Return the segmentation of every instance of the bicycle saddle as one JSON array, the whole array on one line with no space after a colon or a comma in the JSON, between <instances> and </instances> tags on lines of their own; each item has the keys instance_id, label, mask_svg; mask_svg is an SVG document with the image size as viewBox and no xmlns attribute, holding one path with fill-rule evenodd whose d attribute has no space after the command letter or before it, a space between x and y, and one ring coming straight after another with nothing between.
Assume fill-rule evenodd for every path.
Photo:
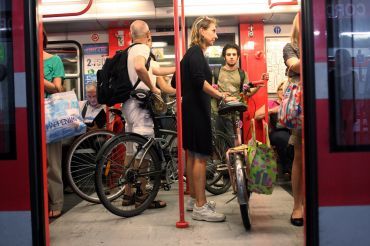
<instances>
[{"instance_id":1,"label":"bicycle saddle","mask_svg":"<svg viewBox=\"0 0 370 246\"><path fill-rule=\"evenodd\" d=\"M218 113L219 115L223 115L234 112L243 112L247 110L247 105L241 102L237 101L231 101L233 102L221 103L221 106L220 104Z\"/></svg>"},{"instance_id":2,"label":"bicycle saddle","mask_svg":"<svg viewBox=\"0 0 370 246\"><path fill-rule=\"evenodd\" d=\"M148 91L141 89L135 89L137 90L133 90L130 94L131 97L136 98L136 99L141 101L145 101L149 98L150 94L150 91Z\"/></svg>"},{"instance_id":3,"label":"bicycle saddle","mask_svg":"<svg viewBox=\"0 0 370 246\"><path fill-rule=\"evenodd\" d=\"M116 115L121 116L122 114L121 110L114 108L110 108L109 111Z\"/></svg>"}]
</instances>

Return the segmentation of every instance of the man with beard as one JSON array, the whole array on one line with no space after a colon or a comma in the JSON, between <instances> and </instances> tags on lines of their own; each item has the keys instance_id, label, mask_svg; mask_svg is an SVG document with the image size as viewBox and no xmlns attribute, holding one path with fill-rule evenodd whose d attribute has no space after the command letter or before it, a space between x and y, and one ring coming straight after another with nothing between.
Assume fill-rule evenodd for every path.
<instances>
[{"instance_id":1,"label":"man with beard","mask_svg":"<svg viewBox=\"0 0 370 246\"><path fill-rule=\"evenodd\" d=\"M229 96L236 97L239 101L241 98L241 93L243 93L247 96L251 96L258 91L259 87L250 89L248 85L249 82L247 73L238 67L237 63L238 64L240 56L240 47L236 44L226 44L222 51L222 56L225 61L225 65L220 68L221 69L216 68L213 73L213 85L221 92L225 92L229 94ZM219 102L213 98L212 103L212 112L215 116L215 124L216 130L223 132L232 139L232 143L236 144L236 140L234 134L234 127L231 115L218 115L218 106ZM263 73L261 79L268 79L268 74ZM237 120L239 120L239 115L236 116Z\"/></svg>"}]
</instances>

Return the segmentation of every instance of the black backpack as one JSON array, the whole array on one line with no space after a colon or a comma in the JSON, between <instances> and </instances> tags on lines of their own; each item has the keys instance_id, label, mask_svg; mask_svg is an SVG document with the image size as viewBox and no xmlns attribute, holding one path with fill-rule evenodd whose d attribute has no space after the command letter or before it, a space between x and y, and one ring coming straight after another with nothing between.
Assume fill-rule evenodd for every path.
<instances>
[{"instance_id":1,"label":"black backpack","mask_svg":"<svg viewBox=\"0 0 370 246\"><path fill-rule=\"evenodd\" d=\"M238 68L238 70L240 77L241 81L240 86L240 92L244 91L243 90L243 85L245 78L245 73L242 69ZM220 71L220 68L219 67L215 67L213 71L214 83L215 84L219 83L218 82L219 75Z\"/></svg>"},{"instance_id":2,"label":"black backpack","mask_svg":"<svg viewBox=\"0 0 370 246\"><path fill-rule=\"evenodd\" d=\"M130 93L137 87L141 80L140 81L139 77L134 86L132 84L129 77L127 64L128 54L128 50L132 47L138 43L134 43L124 50L117 51L115 55L111 58L107 58L102 68L97 71L97 97L99 104L106 104L107 106L111 106L117 103L123 103L127 101L130 97ZM149 55L145 66L148 71L149 67L151 58Z\"/></svg>"}]
</instances>

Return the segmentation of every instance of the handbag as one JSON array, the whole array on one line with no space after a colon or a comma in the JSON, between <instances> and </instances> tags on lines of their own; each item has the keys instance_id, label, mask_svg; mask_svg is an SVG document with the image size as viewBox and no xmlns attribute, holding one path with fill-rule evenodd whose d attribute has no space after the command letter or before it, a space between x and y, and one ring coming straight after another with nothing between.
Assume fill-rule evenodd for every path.
<instances>
[{"instance_id":1,"label":"handbag","mask_svg":"<svg viewBox=\"0 0 370 246\"><path fill-rule=\"evenodd\" d=\"M152 93L150 99L151 102L150 102L152 110L154 113L155 114L162 114L166 112L167 112L167 104L165 103L160 95Z\"/></svg>"},{"instance_id":2,"label":"handbag","mask_svg":"<svg viewBox=\"0 0 370 246\"><path fill-rule=\"evenodd\" d=\"M296 82L292 81L292 79L288 77L288 85L285 90L283 98L279 108L278 115L278 127L282 128L297 129L301 129L302 125L302 107L301 98L302 94L301 83L300 81ZM288 68L288 76L290 70L293 65Z\"/></svg>"},{"instance_id":3,"label":"handbag","mask_svg":"<svg viewBox=\"0 0 370 246\"><path fill-rule=\"evenodd\" d=\"M263 124L265 135L266 140L266 144L257 141L255 131L255 123L253 118L251 121L252 134L252 138L248 143L248 167L247 171L248 185L248 191L255 192L261 194L272 194L273 189L276 182L277 174L277 164L275 151L271 148L270 143L268 131L268 125L265 121Z\"/></svg>"},{"instance_id":4,"label":"handbag","mask_svg":"<svg viewBox=\"0 0 370 246\"><path fill-rule=\"evenodd\" d=\"M79 106L76 95L73 91L66 91L68 92L55 93L50 95L44 99L45 113L46 142L48 143L60 141L62 139L82 134L86 132L86 126L80 113Z\"/></svg>"}]
</instances>

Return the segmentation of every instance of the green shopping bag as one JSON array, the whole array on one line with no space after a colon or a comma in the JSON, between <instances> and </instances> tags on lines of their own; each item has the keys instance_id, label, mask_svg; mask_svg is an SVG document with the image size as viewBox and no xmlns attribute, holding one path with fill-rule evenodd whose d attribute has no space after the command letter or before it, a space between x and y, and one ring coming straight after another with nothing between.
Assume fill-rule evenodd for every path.
<instances>
[{"instance_id":1,"label":"green shopping bag","mask_svg":"<svg viewBox=\"0 0 370 246\"><path fill-rule=\"evenodd\" d=\"M273 188L276 182L277 174L277 165L276 156L274 151L270 145L270 141L268 135L268 125L264 121L264 127L266 135L266 144L257 141L255 131L255 123L253 118L251 121L252 135L252 139L248 143L248 164L249 164L247 172L248 183L248 187L249 191L254 192L261 194L272 194Z\"/></svg>"}]
</instances>

